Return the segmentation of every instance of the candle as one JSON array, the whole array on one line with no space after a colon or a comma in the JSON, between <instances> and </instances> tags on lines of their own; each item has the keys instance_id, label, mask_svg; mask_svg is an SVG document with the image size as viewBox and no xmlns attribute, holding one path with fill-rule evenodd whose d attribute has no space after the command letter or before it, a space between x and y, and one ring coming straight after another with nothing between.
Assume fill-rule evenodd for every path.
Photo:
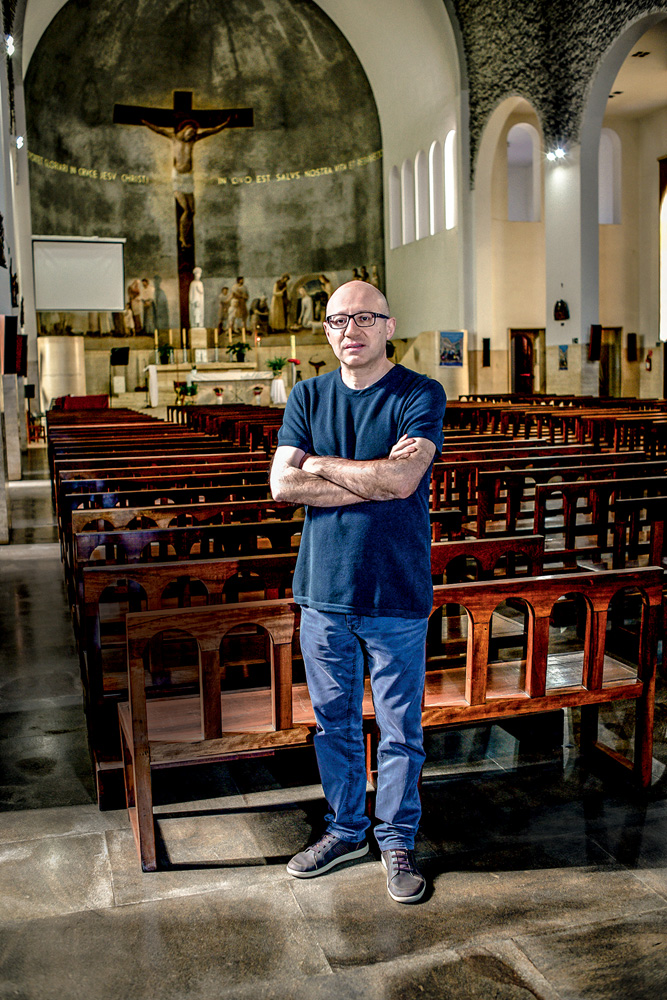
<instances>
[{"instance_id":1,"label":"candle","mask_svg":"<svg viewBox=\"0 0 667 1000\"><path fill-rule=\"evenodd\" d=\"M296 357L296 337L293 333L290 336L290 356L294 358Z\"/></svg>"}]
</instances>

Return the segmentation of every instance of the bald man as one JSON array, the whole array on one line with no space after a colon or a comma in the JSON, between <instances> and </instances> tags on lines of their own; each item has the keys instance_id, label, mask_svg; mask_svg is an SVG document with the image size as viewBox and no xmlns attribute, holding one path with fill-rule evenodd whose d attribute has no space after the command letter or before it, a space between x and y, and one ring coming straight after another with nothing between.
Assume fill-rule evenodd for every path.
<instances>
[{"instance_id":1,"label":"bald man","mask_svg":"<svg viewBox=\"0 0 667 1000\"><path fill-rule=\"evenodd\" d=\"M324 793L329 806L325 835L290 860L286 870L297 878L315 877L368 852L366 835L370 822L365 811L366 776L362 716L365 667L370 675L375 715L380 730L375 830L391 898L404 904L420 901L427 885L415 862L414 845L421 812L417 785L424 757L421 716L427 622L432 602L428 495L432 461L441 448L445 395L440 383L389 361L386 348L397 327L384 295L370 283L353 281L340 286L328 301L324 332L341 367L332 372L296 384L288 400L271 471L273 498L307 506L293 587L294 600L301 606L301 645L316 722L315 746Z\"/></svg>"}]
</instances>

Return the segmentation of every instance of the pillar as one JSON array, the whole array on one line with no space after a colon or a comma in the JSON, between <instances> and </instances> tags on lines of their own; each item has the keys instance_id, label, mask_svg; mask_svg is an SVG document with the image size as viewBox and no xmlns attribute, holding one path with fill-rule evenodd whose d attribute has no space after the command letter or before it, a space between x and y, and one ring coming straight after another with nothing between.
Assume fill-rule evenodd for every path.
<instances>
[{"instance_id":1,"label":"pillar","mask_svg":"<svg viewBox=\"0 0 667 1000\"><path fill-rule=\"evenodd\" d=\"M18 393L18 380L16 375L3 375L2 379L3 397L3 421L5 445L7 480L16 481L21 479L21 443L19 427Z\"/></svg>"},{"instance_id":2,"label":"pillar","mask_svg":"<svg viewBox=\"0 0 667 1000\"><path fill-rule=\"evenodd\" d=\"M599 309L597 159L576 146L566 150L565 158L545 162L545 225L547 393L598 395L599 363L587 361L591 324L598 323ZM560 321L554 319L554 305L561 298L568 303L570 320ZM558 365L558 345L568 345L568 369L561 371Z\"/></svg>"}]
</instances>

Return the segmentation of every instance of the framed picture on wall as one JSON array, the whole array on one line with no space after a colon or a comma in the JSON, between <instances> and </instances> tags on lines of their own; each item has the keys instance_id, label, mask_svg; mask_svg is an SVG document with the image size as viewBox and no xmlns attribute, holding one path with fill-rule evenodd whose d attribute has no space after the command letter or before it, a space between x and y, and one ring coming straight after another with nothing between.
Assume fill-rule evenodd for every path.
<instances>
[{"instance_id":1,"label":"framed picture on wall","mask_svg":"<svg viewBox=\"0 0 667 1000\"><path fill-rule=\"evenodd\" d=\"M568 370L568 345L559 345L558 350L558 366L559 370Z\"/></svg>"},{"instance_id":2,"label":"framed picture on wall","mask_svg":"<svg viewBox=\"0 0 667 1000\"><path fill-rule=\"evenodd\" d=\"M439 348L440 366L453 367L463 367L463 361L464 331L440 331L439 338Z\"/></svg>"}]
</instances>

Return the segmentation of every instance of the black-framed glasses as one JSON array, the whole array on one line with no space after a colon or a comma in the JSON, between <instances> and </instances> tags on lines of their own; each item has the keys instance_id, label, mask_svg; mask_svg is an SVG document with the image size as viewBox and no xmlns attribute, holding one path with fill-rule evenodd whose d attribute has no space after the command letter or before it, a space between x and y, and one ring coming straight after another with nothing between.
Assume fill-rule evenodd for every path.
<instances>
[{"instance_id":1,"label":"black-framed glasses","mask_svg":"<svg viewBox=\"0 0 667 1000\"><path fill-rule=\"evenodd\" d=\"M346 329L350 320L353 319L358 327L364 328L373 327L377 318L384 319L388 319L388 315L368 311L364 311L353 314L336 314L326 317L325 321L332 329L340 331Z\"/></svg>"}]
</instances>

